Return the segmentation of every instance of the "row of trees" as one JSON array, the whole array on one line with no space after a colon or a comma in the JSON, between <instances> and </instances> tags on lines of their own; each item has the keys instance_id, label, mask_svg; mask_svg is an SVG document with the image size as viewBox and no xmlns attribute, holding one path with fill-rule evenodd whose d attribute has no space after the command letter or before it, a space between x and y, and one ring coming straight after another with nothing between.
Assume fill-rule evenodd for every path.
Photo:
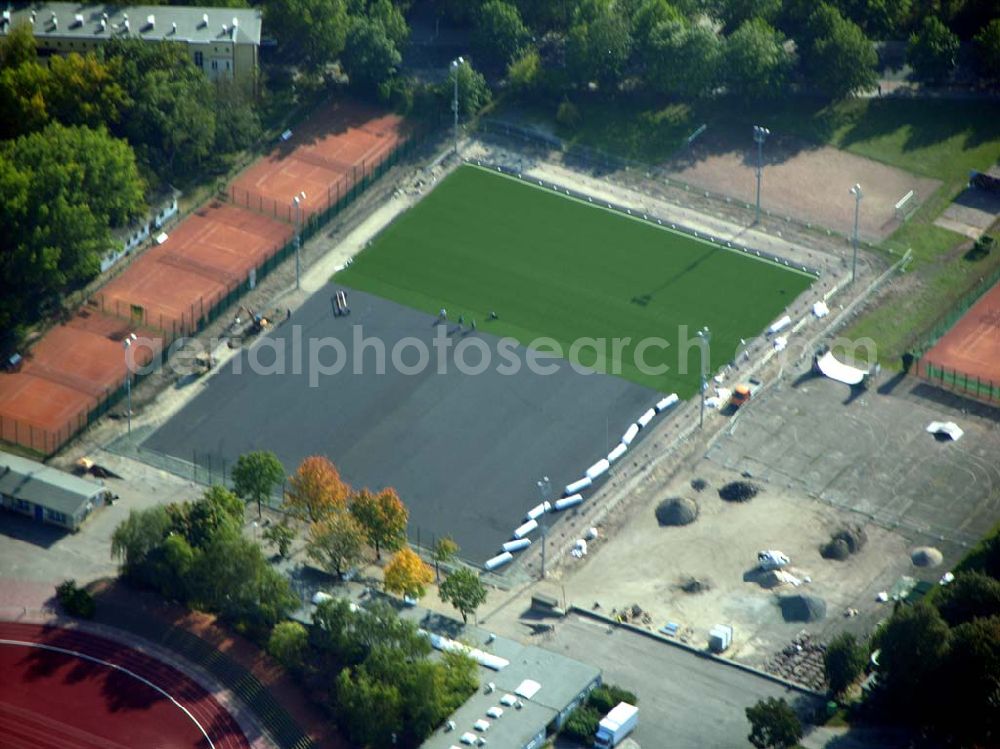
<instances>
[{"instance_id":1,"label":"row of trees","mask_svg":"<svg viewBox=\"0 0 1000 749\"><path fill-rule=\"evenodd\" d=\"M243 535L244 504L236 495L221 487L213 486L197 501L170 504L132 512L115 530L112 536L112 555L119 561L123 578L131 584L155 590L165 597L201 610L218 613L238 630L256 637L265 637L277 623L283 621L299 604L285 577L269 564L258 544Z\"/></svg>"},{"instance_id":2,"label":"row of trees","mask_svg":"<svg viewBox=\"0 0 1000 749\"><path fill-rule=\"evenodd\" d=\"M413 623L399 618L393 608L385 602L375 602L362 609L337 598L319 605L310 627L288 621L275 628L269 642L268 650L317 691L327 694L326 702L339 725L356 745L376 748L417 746L476 690L478 684L476 664L463 653L442 653L439 658L430 659L431 645Z\"/></svg>"},{"instance_id":3,"label":"row of trees","mask_svg":"<svg viewBox=\"0 0 1000 749\"><path fill-rule=\"evenodd\" d=\"M908 58L919 80L942 82L956 67L959 38L942 19L953 15L945 12L911 15L908 3L860 2L726 2L710 3L658 0L585 0L563 3L557 18L539 11L534 3L490 0L447 11L453 19L472 24L476 58L496 70L504 70L513 87L549 100L555 95L597 83L605 91L642 89L689 98L725 91L751 100L786 95L788 84L795 81L835 99L855 91L875 88L877 60L871 37L911 30ZM973 33L978 67L983 78L1000 78L1000 21L979 15Z\"/></svg>"},{"instance_id":4,"label":"row of trees","mask_svg":"<svg viewBox=\"0 0 1000 749\"><path fill-rule=\"evenodd\" d=\"M101 258L112 246L111 231L144 214L147 186L193 177L225 155L246 146L260 136L259 120L241 90L233 85L211 83L191 62L182 44L152 44L130 39L112 39L96 52L38 59L31 27L17 26L0 41L0 195L0 234L6 238L0 254L0 348L14 347L30 325L59 309L62 297L97 276Z\"/></svg>"},{"instance_id":5,"label":"row of trees","mask_svg":"<svg viewBox=\"0 0 1000 749\"><path fill-rule=\"evenodd\" d=\"M342 477L332 462L324 456L311 456L304 459L288 480L284 498L284 510L307 527L306 554L318 566L338 578L365 559L367 547L372 549L376 560L380 560L383 551L396 552L383 571L384 588L389 592L415 599L423 597L429 584L440 575L439 565L452 562L458 554L458 545L448 537L439 538L432 551L435 570L406 544L408 511L395 490L388 487L376 493L366 489L355 491ZM284 479L284 467L272 452L258 451L243 455L237 461L232 475L236 494L260 505ZM439 592L442 600L455 606L466 621L486 599L486 590L476 573L466 568L459 568L440 583ZM283 557L295 534L287 525L272 525L265 532L265 537L277 545Z\"/></svg>"}]
</instances>

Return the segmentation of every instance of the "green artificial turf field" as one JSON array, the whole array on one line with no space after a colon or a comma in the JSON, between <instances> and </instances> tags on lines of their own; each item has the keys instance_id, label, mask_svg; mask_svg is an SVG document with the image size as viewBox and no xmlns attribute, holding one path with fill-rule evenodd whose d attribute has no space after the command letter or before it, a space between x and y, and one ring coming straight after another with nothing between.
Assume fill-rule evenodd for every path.
<instances>
[{"instance_id":1,"label":"green artificial turf field","mask_svg":"<svg viewBox=\"0 0 1000 749\"><path fill-rule=\"evenodd\" d=\"M389 227L348 268L336 275L336 281L433 314L446 307L451 322L463 314L467 325L474 318L481 332L513 337L527 346L540 336L555 339L567 354L573 342L585 337L605 339L608 355L604 369L646 386L687 397L698 391L699 353L696 346L687 347L687 356L681 353L682 325L689 339L703 326L711 328L711 371L733 359L741 338L758 336L814 279L808 276L548 191L480 168L465 166L448 176L431 193ZM644 372L636 365L635 350L641 340L656 337L670 341L669 348L646 347L645 362L670 367L663 375ZM611 338L632 338L622 350L620 369L613 363ZM595 364L594 350L584 347L579 358L586 366ZM487 321L488 312L497 311L500 320Z\"/></svg>"}]
</instances>

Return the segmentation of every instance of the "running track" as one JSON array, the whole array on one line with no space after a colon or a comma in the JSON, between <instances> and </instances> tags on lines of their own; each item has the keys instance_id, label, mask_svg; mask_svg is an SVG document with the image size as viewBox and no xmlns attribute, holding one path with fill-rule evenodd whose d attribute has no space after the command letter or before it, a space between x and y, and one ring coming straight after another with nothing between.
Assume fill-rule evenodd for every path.
<instances>
[{"instance_id":1,"label":"running track","mask_svg":"<svg viewBox=\"0 0 1000 749\"><path fill-rule=\"evenodd\" d=\"M122 644L80 631L30 624L0 622L0 647L7 652L2 660L17 663L32 658L31 664L19 672L19 683L13 683L10 672L0 677L0 746L12 749L47 747L62 749L90 749L98 747L128 747L129 740L116 741L106 734L101 738L83 725L88 721L110 727L109 715L116 720L153 720L152 702L173 716L180 715L182 728L175 743L170 735L157 735L157 747L214 747L218 749L250 749L250 745L232 716L203 688L174 668ZM21 690L23 684L43 686L47 674L64 669L68 659L71 672L51 687L75 691L80 699L73 702L78 715L69 710L56 715L39 713L4 695L5 691ZM164 691L190 714L190 719L162 696L131 676L85 659L62 655L55 651L10 643L40 644L85 655L128 670ZM120 696L132 711L124 716L110 704L117 696L103 694L85 695L110 683L123 687ZM148 705L136 704L137 697L145 693L153 698ZM76 668L85 664L86 676L81 676ZM166 728L165 723L156 723L156 729ZM29 674L34 667L42 674ZM52 657L36 658L44 652ZM191 725L191 718L201 729ZM204 739L203 730L212 744Z\"/></svg>"}]
</instances>

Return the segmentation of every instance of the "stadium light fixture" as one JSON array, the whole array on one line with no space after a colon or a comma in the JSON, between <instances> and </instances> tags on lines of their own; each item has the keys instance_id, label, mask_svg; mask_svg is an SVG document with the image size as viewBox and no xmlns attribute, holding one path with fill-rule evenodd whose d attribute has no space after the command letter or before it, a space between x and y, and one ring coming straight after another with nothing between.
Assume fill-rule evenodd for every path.
<instances>
[{"instance_id":1,"label":"stadium light fixture","mask_svg":"<svg viewBox=\"0 0 1000 749\"><path fill-rule=\"evenodd\" d=\"M855 282L856 275L857 257L859 241L859 222L860 206L863 194L860 184L855 184L849 191L855 198L856 203L855 208L853 238L853 252L852 267L851 284Z\"/></svg>"},{"instance_id":2,"label":"stadium light fixture","mask_svg":"<svg viewBox=\"0 0 1000 749\"><path fill-rule=\"evenodd\" d=\"M306 199L306 193L303 191L293 197L292 201L296 214L296 289L300 289L300 273L301 267L300 260L301 238L301 203Z\"/></svg>"},{"instance_id":3,"label":"stadium light fixture","mask_svg":"<svg viewBox=\"0 0 1000 749\"><path fill-rule=\"evenodd\" d=\"M129 365L129 356L128 351L137 339L137 336L133 333L129 333L122 342L125 360L126 372L127 408L127 426L128 436L131 437L131 422L132 410L131 387L131 377L132 371Z\"/></svg>"},{"instance_id":4,"label":"stadium light fixture","mask_svg":"<svg viewBox=\"0 0 1000 749\"><path fill-rule=\"evenodd\" d=\"M764 126L753 125L753 134L754 140L757 145L756 189L756 208L754 224L759 224L760 220L760 203L762 172L762 147L768 135L770 135L770 130Z\"/></svg>"},{"instance_id":5,"label":"stadium light fixture","mask_svg":"<svg viewBox=\"0 0 1000 749\"><path fill-rule=\"evenodd\" d=\"M547 525L544 511L540 518L541 522L542 540L541 577L543 580L546 575L546 551ZM543 506L550 498L552 491L549 476L545 476L536 483Z\"/></svg>"},{"instance_id":6,"label":"stadium light fixture","mask_svg":"<svg viewBox=\"0 0 1000 749\"><path fill-rule=\"evenodd\" d=\"M707 382L707 367L706 350L710 346L711 334L709 327L705 326L695 334L701 342L701 358L700 362L701 374L700 382L701 390L701 406L700 413L699 428L703 428L704 420L706 395L708 387Z\"/></svg>"},{"instance_id":7,"label":"stadium light fixture","mask_svg":"<svg viewBox=\"0 0 1000 749\"><path fill-rule=\"evenodd\" d=\"M454 120L454 148L456 157L459 153L458 143L459 139L458 120L459 115L458 96L458 73L459 69L465 62L461 55L451 62L451 67L453 75L454 89L453 104L452 104Z\"/></svg>"}]
</instances>

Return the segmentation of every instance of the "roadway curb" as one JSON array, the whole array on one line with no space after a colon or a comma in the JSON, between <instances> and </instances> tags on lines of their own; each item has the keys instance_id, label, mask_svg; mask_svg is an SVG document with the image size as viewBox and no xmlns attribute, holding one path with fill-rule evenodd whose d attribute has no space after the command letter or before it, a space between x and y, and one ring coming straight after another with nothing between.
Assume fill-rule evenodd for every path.
<instances>
[{"instance_id":1,"label":"roadway curb","mask_svg":"<svg viewBox=\"0 0 1000 749\"><path fill-rule=\"evenodd\" d=\"M614 627L626 629L658 642L684 650L697 656L729 666L768 680L805 695L825 700L828 698L826 693L810 689L800 684L751 666L718 656L705 650L699 649L685 643L664 636L656 632L625 622L619 622L605 615L581 608L575 605L570 605L567 612L577 614L608 625Z\"/></svg>"}]
</instances>

